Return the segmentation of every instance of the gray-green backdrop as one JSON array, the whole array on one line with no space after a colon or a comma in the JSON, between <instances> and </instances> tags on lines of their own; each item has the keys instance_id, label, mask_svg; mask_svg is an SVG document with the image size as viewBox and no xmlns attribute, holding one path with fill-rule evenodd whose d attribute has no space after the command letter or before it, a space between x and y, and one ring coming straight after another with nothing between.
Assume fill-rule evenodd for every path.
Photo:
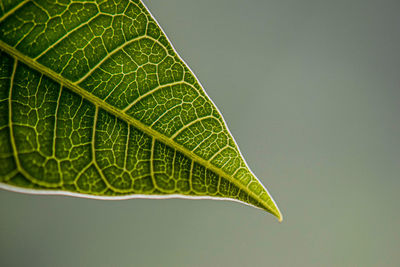
<instances>
[{"instance_id":1,"label":"gray-green backdrop","mask_svg":"<svg viewBox=\"0 0 400 267\"><path fill-rule=\"evenodd\" d=\"M270 214L233 202L198 200L151 200L101 201L55 196L34 196L0 191L0 266L400 266L400 0L311 0L265 1L201 0L147 0L146 3L168 35L178 52L193 70L225 117L229 127L250 167L271 192L283 213L284 220L281 224Z\"/></svg>"}]
</instances>

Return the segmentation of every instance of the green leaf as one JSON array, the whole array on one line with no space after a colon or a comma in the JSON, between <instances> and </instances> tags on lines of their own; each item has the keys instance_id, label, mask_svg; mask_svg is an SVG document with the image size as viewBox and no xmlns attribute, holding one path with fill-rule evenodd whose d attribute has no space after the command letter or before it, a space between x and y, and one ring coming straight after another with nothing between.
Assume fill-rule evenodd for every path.
<instances>
[{"instance_id":1,"label":"green leaf","mask_svg":"<svg viewBox=\"0 0 400 267\"><path fill-rule=\"evenodd\" d=\"M177 54L167 38L147 9L140 1L49 1L0 1L0 182L1 188L21 192L37 194L58 194L105 199L138 198L166 198L170 197L226 199L239 201L265 210L275 215L281 220L281 214L266 190L248 168L226 126L224 120L191 71Z\"/></svg>"}]
</instances>

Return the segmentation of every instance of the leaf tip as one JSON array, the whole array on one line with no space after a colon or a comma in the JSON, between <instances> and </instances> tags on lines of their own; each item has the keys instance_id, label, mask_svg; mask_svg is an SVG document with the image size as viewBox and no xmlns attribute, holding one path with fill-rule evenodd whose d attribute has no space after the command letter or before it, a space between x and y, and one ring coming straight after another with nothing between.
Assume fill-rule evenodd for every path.
<instances>
[{"instance_id":1,"label":"leaf tip","mask_svg":"<svg viewBox=\"0 0 400 267\"><path fill-rule=\"evenodd\" d=\"M283 217L282 214L279 209L275 203L273 203L271 211L272 214L277 217L278 221L281 223L283 221Z\"/></svg>"},{"instance_id":2,"label":"leaf tip","mask_svg":"<svg viewBox=\"0 0 400 267\"><path fill-rule=\"evenodd\" d=\"M264 207L264 209L276 217L277 217L278 221L281 222L283 221L283 217L281 212L275 202L269 194L269 199L265 202Z\"/></svg>"},{"instance_id":3,"label":"leaf tip","mask_svg":"<svg viewBox=\"0 0 400 267\"><path fill-rule=\"evenodd\" d=\"M279 222L281 223L283 220L282 214L280 212L279 215L277 217Z\"/></svg>"}]
</instances>

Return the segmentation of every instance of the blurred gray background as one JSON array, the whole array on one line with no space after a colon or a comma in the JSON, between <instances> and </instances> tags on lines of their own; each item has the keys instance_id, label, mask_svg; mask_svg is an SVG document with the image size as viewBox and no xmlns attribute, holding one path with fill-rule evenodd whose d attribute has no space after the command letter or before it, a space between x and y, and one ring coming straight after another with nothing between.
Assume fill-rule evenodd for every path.
<instances>
[{"instance_id":1,"label":"blurred gray background","mask_svg":"<svg viewBox=\"0 0 400 267\"><path fill-rule=\"evenodd\" d=\"M196 74L210 96L224 115L229 127L250 167L272 194L284 215L284 220L281 224L270 214L233 202L202 200L151 200L101 201L55 196L34 196L0 191L0 266L400 266L400 1L342 0L329 1L293 0L288 1L178 0L147 0L146 3L167 34L179 53Z\"/></svg>"}]
</instances>

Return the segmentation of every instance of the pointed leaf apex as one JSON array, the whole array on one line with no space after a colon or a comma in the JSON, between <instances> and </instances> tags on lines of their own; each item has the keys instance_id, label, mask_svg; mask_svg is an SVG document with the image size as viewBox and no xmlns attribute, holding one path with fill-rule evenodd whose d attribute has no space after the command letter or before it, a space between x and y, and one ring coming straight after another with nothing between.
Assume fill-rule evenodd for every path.
<instances>
[{"instance_id":1,"label":"pointed leaf apex","mask_svg":"<svg viewBox=\"0 0 400 267\"><path fill-rule=\"evenodd\" d=\"M278 207L272 198L271 198L263 205L265 205L265 209L270 213L278 218L279 222L282 222L283 218L282 214L279 209Z\"/></svg>"}]
</instances>

